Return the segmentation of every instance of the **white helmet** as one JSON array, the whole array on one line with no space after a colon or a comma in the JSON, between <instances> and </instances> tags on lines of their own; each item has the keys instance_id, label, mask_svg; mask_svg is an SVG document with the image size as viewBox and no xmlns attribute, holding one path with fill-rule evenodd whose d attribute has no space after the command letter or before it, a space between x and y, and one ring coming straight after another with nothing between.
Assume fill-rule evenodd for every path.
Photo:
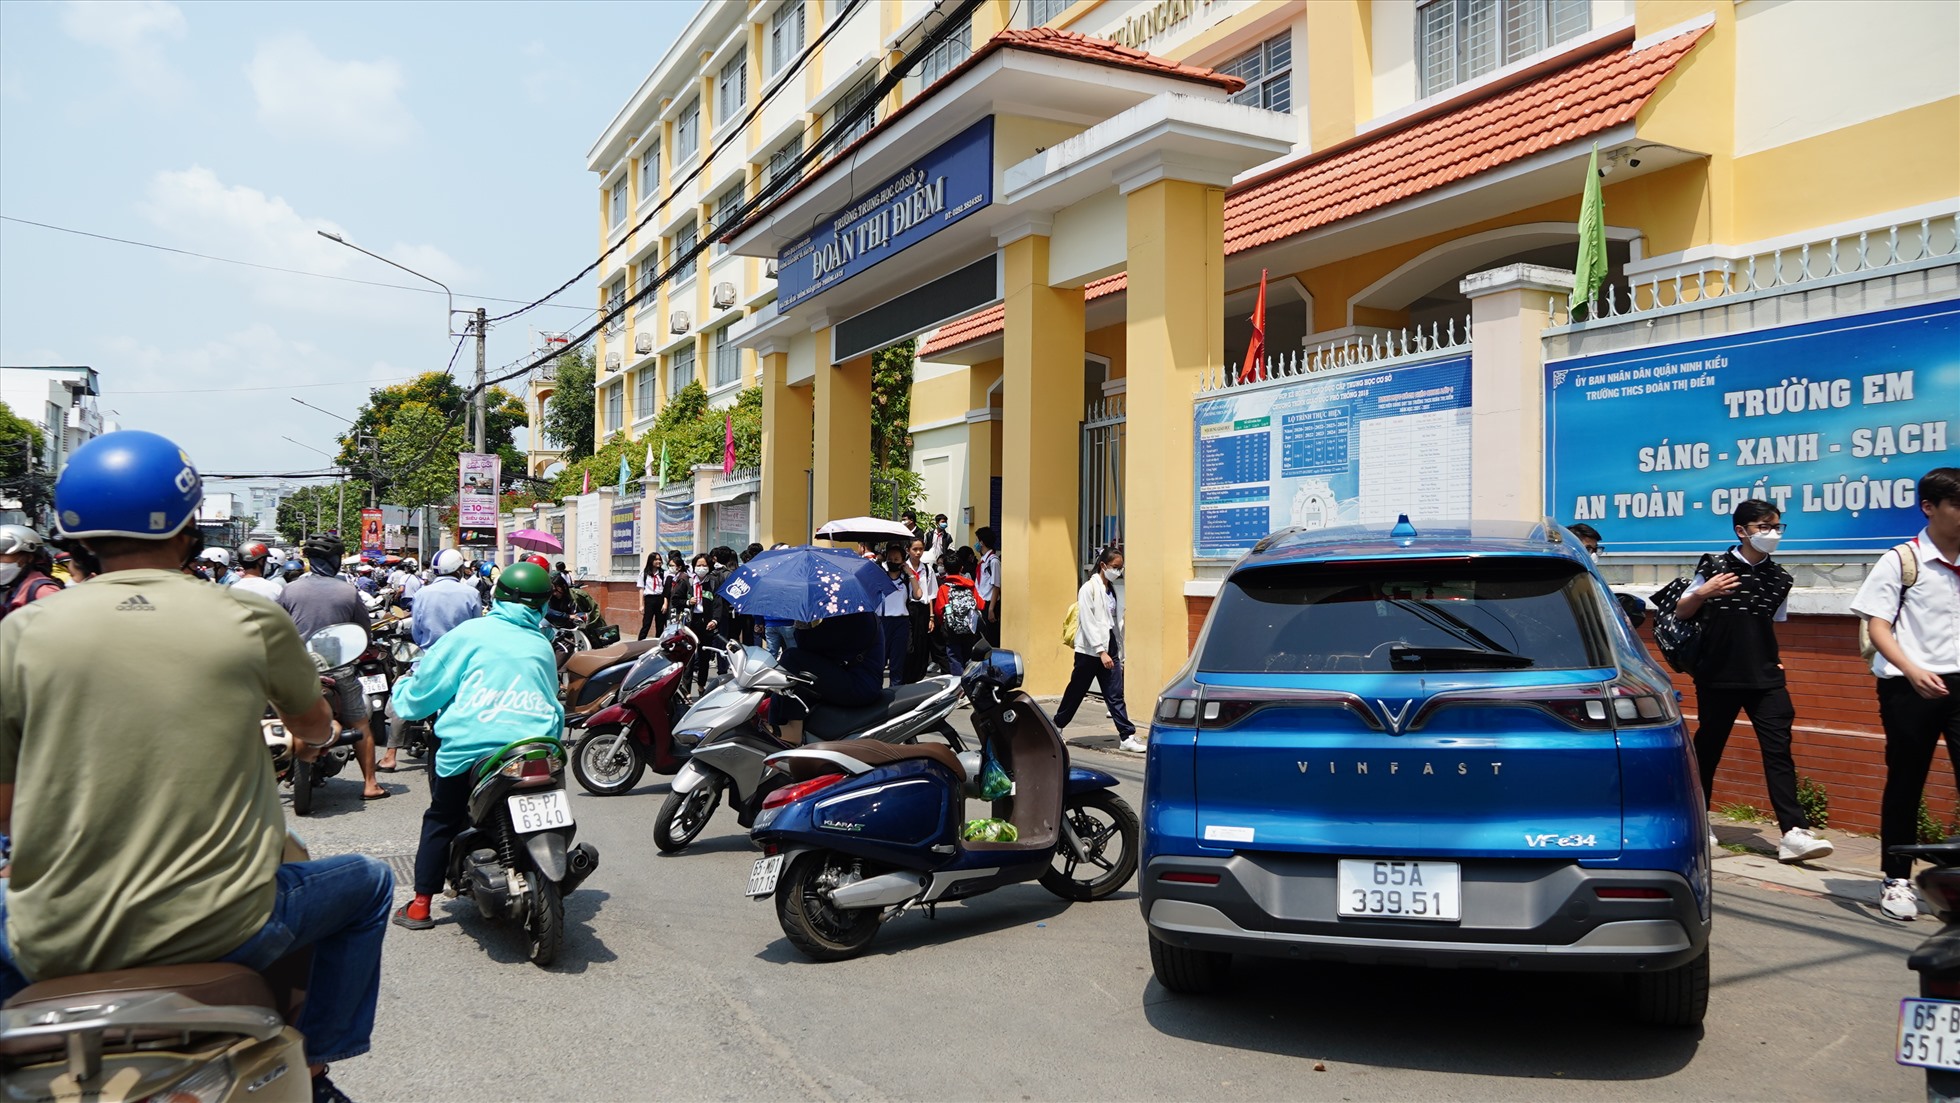
<instances>
[{"instance_id":1,"label":"white helmet","mask_svg":"<svg viewBox=\"0 0 1960 1103\"><path fill-rule=\"evenodd\" d=\"M0 525L0 554L34 555L44 549L45 543L39 532L30 527L16 524Z\"/></svg>"},{"instance_id":2,"label":"white helmet","mask_svg":"<svg viewBox=\"0 0 1960 1103\"><path fill-rule=\"evenodd\" d=\"M459 550L451 548L441 550L434 559L432 565L434 573L438 576L451 576L456 575L468 568L468 562Z\"/></svg>"},{"instance_id":3,"label":"white helmet","mask_svg":"<svg viewBox=\"0 0 1960 1103\"><path fill-rule=\"evenodd\" d=\"M205 549L198 559L211 562L220 566L229 567L231 562L230 552L226 549L221 547L213 547Z\"/></svg>"},{"instance_id":4,"label":"white helmet","mask_svg":"<svg viewBox=\"0 0 1960 1103\"><path fill-rule=\"evenodd\" d=\"M287 559L287 554L284 550L277 548L270 548L267 553L266 558L271 570L275 572L284 565Z\"/></svg>"}]
</instances>

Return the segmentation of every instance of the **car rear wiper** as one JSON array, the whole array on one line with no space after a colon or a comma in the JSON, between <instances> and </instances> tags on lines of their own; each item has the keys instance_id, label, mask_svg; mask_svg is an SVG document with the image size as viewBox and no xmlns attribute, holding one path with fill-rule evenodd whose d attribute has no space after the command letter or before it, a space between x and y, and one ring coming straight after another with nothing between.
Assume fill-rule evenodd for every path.
<instances>
[{"instance_id":1,"label":"car rear wiper","mask_svg":"<svg viewBox=\"0 0 1960 1103\"><path fill-rule=\"evenodd\" d=\"M1454 615L1427 603L1404 598L1392 598L1387 600L1399 607L1405 608L1430 623L1475 646L1468 649L1517 658L1515 653L1505 648L1492 638ZM1528 659L1524 665L1532 665Z\"/></svg>"},{"instance_id":2,"label":"car rear wiper","mask_svg":"<svg viewBox=\"0 0 1960 1103\"><path fill-rule=\"evenodd\" d=\"M1391 669L1425 669L1428 661L1441 659L1456 663L1485 665L1496 668L1513 669L1535 666L1534 659L1510 652L1476 647L1439 647L1398 645L1390 649Z\"/></svg>"}]
</instances>

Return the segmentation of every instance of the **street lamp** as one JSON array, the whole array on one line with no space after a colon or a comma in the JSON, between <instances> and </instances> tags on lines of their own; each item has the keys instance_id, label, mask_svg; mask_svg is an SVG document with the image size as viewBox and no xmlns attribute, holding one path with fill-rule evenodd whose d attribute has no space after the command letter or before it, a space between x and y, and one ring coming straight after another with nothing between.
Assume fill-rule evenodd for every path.
<instances>
[{"instance_id":1,"label":"street lamp","mask_svg":"<svg viewBox=\"0 0 1960 1103\"><path fill-rule=\"evenodd\" d=\"M486 380L486 311L479 307L474 313L473 322L467 324L462 334L453 330L453 319L456 313L453 303L453 292L442 282L348 241L340 233L324 230L315 230L319 236L354 250L442 288L448 298L448 311L446 317L446 329L451 337L463 337L474 333L476 341L475 399L473 406L474 449L480 454L485 451Z\"/></svg>"}]
</instances>

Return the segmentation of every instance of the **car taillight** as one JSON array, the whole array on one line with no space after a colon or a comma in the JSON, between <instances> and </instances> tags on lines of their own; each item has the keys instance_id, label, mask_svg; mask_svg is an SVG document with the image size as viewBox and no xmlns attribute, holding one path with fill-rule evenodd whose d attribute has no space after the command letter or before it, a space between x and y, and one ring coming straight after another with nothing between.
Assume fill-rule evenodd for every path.
<instances>
[{"instance_id":1,"label":"car taillight","mask_svg":"<svg viewBox=\"0 0 1960 1103\"><path fill-rule=\"evenodd\" d=\"M1205 885L1218 885L1221 881L1221 875L1214 873L1207 873L1180 871L1170 871L1160 874L1159 881L1166 882Z\"/></svg>"},{"instance_id":2,"label":"car taillight","mask_svg":"<svg viewBox=\"0 0 1960 1103\"><path fill-rule=\"evenodd\" d=\"M1184 726L1195 726L1199 712L1196 686L1186 684L1171 687L1159 700L1154 715L1157 722Z\"/></svg>"},{"instance_id":3,"label":"car taillight","mask_svg":"<svg viewBox=\"0 0 1960 1103\"><path fill-rule=\"evenodd\" d=\"M1594 891L1595 896L1601 899L1647 899L1666 900L1671 898L1669 893L1664 889L1652 887L1621 887L1595 886Z\"/></svg>"},{"instance_id":4,"label":"car taillight","mask_svg":"<svg viewBox=\"0 0 1960 1103\"><path fill-rule=\"evenodd\" d=\"M844 774L828 774L820 777L781 788L769 793L763 801L762 808L766 810L785 806L844 780Z\"/></svg>"},{"instance_id":5,"label":"car taillight","mask_svg":"<svg viewBox=\"0 0 1960 1103\"><path fill-rule=\"evenodd\" d=\"M1574 726L1591 730L1600 730L1670 723L1680 718L1671 697L1640 681L1628 676L1622 676L1602 687L1584 686L1565 693L1539 698L1536 703Z\"/></svg>"}]
</instances>

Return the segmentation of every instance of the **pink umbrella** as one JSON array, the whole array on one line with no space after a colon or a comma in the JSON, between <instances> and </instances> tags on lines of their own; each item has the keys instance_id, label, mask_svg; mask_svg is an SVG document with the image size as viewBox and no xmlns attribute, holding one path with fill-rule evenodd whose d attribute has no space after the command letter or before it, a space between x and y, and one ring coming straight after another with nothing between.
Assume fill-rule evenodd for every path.
<instances>
[{"instance_id":1,"label":"pink umbrella","mask_svg":"<svg viewBox=\"0 0 1960 1103\"><path fill-rule=\"evenodd\" d=\"M563 553L562 541L549 533L533 529L526 529L509 533L506 537L507 542L518 547L533 551L557 553Z\"/></svg>"}]
</instances>

